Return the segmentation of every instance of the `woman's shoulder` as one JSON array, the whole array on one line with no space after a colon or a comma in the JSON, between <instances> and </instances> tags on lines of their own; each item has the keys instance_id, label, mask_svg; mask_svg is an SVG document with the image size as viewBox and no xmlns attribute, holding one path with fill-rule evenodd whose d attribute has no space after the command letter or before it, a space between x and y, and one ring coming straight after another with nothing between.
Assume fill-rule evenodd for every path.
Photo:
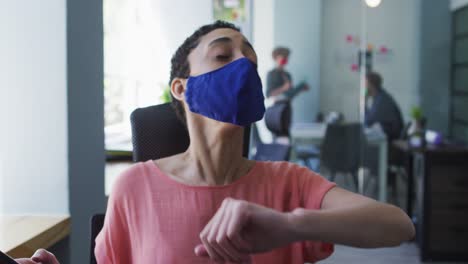
<instances>
[{"instance_id":1,"label":"woman's shoulder","mask_svg":"<svg viewBox=\"0 0 468 264\"><path fill-rule=\"evenodd\" d=\"M141 190L146 190L158 187L162 181L160 180L166 178L165 172L176 170L181 163L181 154L176 155L156 160L149 160L142 162L137 162L122 172L115 181L112 187L112 193L118 193L122 194L134 193L138 195L142 195Z\"/></svg>"},{"instance_id":2,"label":"woman's shoulder","mask_svg":"<svg viewBox=\"0 0 468 264\"><path fill-rule=\"evenodd\" d=\"M112 186L112 190L111 195L116 196L120 196L126 194L132 190L140 189L138 185L145 184L142 178L146 177L150 172L149 172L152 161L153 160L149 160L145 162L139 162L135 163L126 169L117 177Z\"/></svg>"}]
</instances>

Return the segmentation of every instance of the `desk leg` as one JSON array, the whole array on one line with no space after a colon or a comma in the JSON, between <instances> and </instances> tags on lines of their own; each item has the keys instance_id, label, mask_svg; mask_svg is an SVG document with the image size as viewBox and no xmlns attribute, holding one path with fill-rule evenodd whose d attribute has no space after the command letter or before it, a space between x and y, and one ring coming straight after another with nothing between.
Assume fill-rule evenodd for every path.
<instances>
[{"instance_id":1,"label":"desk leg","mask_svg":"<svg viewBox=\"0 0 468 264\"><path fill-rule=\"evenodd\" d=\"M378 197L379 201L383 202L387 202L387 175L388 167L387 169L388 163L387 165L388 159L387 157L388 153L388 145L386 139L379 144L379 162L378 166L379 182L379 192Z\"/></svg>"},{"instance_id":2,"label":"desk leg","mask_svg":"<svg viewBox=\"0 0 468 264\"><path fill-rule=\"evenodd\" d=\"M293 137L291 137L291 148L289 160L293 162L297 162L296 146L298 145L297 140ZM304 164L304 166L307 166L307 164Z\"/></svg>"},{"instance_id":3,"label":"desk leg","mask_svg":"<svg viewBox=\"0 0 468 264\"><path fill-rule=\"evenodd\" d=\"M413 202L414 196L413 198L414 182L414 168L413 155L410 153L405 154L407 155L406 159L407 165L406 163L408 181L407 188L407 203L406 201L407 207L407 213L409 217L413 217Z\"/></svg>"}]
</instances>

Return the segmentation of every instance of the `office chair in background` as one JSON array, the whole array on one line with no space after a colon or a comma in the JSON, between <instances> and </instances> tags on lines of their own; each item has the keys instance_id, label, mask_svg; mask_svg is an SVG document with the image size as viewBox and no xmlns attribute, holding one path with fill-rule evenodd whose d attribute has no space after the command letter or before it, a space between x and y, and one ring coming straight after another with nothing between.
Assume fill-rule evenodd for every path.
<instances>
[{"instance_id":1,"label":"office chair in background","mask_svg":"<svg viewBox=\"0 0 468 264\"><path fill-rule=\"evenodd\" d=\"M133 111L130 117L132 130L133 158L134 162L140 162L152 159L158 159L170 156L184 152L188 147L190 142L188 132L186 128L177 117L169 102L165 104L157 105L143 108L139 108ZM97 214L92 217L91 222L90 264L97 264L94 253L95 243L95 239L103 227L105 214ZM247 157L249 152L250 130L250 126L244 128L243 156Z\"/></svg>"},{"instance_id":2,"label":"office chair in background","mask_svg":"<svg viewBox=\"0 0 468 264\"><path fill-rule=\"evenodd\" d=\"M352 176L356 190L358 189L358 171L361 165L362 152L366 142L365 136L363 132L362 124L356 123L351 123L347 124L328 124L320 154L320 160L321 166L327 168L330 173L330 180L334 181L337 173L344 173Z\"/></svg>"},{"instance_id":3,"label":"office chair in background","mask_svg":"<svg viewBox=\"0 0 468 264\"><path fill-rule=\"evenodd\" d=\"M265 116L265 123L267 128L273 135L274 143L279 143L281 142L285 144L289 144L291 117L292 113L290 103L277 103L272 106L266 109Z\"/></svg>"},{"instance_id":4,"label":"office chair in background","mask_svg":"<svg viewBox=\"0 0 468 264\"><path fill-rule=\"evenodd\" d=\"M313 145L299 145L291 146L290 131L292 112L290 103L278 103L268 108L265 114L265 122L267 127L273 135L274 139L274 143L281 144L289 146L289 154L293 147L294 151L298 159L305 163L303 164L313 170L318 171L319 165L315 164L311 161L319 159L320 152L319 148ZM268 148L272 148L272 146L261 146ZM269 152L274 150L266 149Z\"/></svg>"},{"instance_id":5,"label":"office chair in background","mask_svg":"<svg viewBox=\"0 0 468 264\"><path fill-rule=\"evenodd\" d=\"M252 137L254 145L256 149L256 153L252 158L256 160L267 161L289 161L290 151L291 153L290 135L289 133L291 121L291 107L289 103L277 103L272 106L267 108L265 114L265 123L267 128L273 135L273 142L269 144L263 143L259 135L258 130L255 124L253 126L253 132Z\"/></svg>"},{"instance_id":6,"label":"office chair in background","mask_svg":"<svg viewBox=\"0 0 468 264\"><path fill-rule=\"evenodd\" d=\"M295 146L295 150L297 159L301 160L304 165L315 171L320 171L320 146L312 144L302 145L303 144ZM319 112L316 117L316 122L330 124L339 124L344 122L344 116L341 112L332 111L325 116Z\"/></svg>"},{"instance_id":7,"label":"office chair in background","mask_svg":"<svg viewBox=\"0 0 468 264\"><path fill-rule=\"evenodd\" d=\"M102 229L104 224L105 214L96 214L92 216L91 221L91 232L90 251L90 264L97 264L97 260L96 260L94 252L95 246L95 240L97 236Z\"/></svg>"}]
</instances>

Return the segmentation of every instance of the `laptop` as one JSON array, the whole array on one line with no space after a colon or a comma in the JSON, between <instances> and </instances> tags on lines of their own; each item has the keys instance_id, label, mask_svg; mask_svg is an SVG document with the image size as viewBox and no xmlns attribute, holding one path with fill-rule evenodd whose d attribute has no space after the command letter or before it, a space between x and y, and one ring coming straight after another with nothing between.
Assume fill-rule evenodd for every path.
<instances>
[{"instance_id":1,"label":"laptop","mask_svg":"<svg viewBox=\"0 0 468 264\"><path fill-rule=\"evenodd\" d=\"M0 252L0 264L19 264L19 263L12 259L12 258L1 251Z\"/></svg>"}]
</instances>

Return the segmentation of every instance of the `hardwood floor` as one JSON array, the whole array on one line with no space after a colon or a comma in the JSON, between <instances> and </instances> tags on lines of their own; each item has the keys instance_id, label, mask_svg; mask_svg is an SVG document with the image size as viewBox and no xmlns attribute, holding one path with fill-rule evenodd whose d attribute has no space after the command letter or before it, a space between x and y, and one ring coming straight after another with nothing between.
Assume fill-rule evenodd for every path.
<instances>
[{"instance_id":1,"label":"hardwood floor","mask_svg":"<svg viewBox=\"0 0 468 264\"><path fill-rule=\"evenodd\" d=\"M331 257L319 263L324 264L340 264L344 263L349 264L360 264L364 263L381 264L405 264L422 263L419 258L419 251L417 245L414 243L405 243L400 246L392 248L372 249L360 249L343 246L335 246L335 252ZM468 262L429 262L432 264L459 264L466 263Z\"/></svg>"},{"instance_id":2,"label":"hardwood floor","mask_svg":"<svg viewBox=\"0 0 468 264\"><path fill-rule=\"evenodd\" d=\"M360 264L364 263L381 264L411 264L415 263L452 264L457 264L468 263L468 262L420 262L419 248L415 242L409 242L401 245L401 246L392 248L370 249L360 249L338 245L336 245L334 254L330 258L318 263L329 264L339 264L343 263L350 264ZM390 202L406 210L405 197L406 199L406 186L404 181L399 180L397 185L398 191L398 195L395 202L389 192L388 198L391 200ZM352 181L349 177L350 176L341 174L336 176L336 183L341 187L352 191L356 191ZM375 178L370 176L365 195L375 199L377 199L377 182ZM321 174L327 178L327 172L322 170Z\"/></svg>"}]
</instances>

